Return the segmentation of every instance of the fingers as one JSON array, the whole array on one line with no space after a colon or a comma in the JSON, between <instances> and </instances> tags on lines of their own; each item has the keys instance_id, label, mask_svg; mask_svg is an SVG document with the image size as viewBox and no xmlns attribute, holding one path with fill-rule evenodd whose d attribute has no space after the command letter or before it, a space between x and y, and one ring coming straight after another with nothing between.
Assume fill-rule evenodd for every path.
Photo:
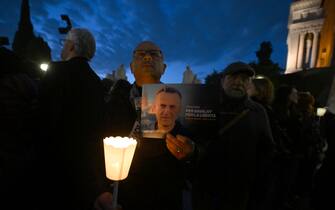
<instances>
[{"instance_id":1,"label":"fingers","mask_svg":"<svg viewBox=\"0 0 335 210\"><path fill-rule=\"evenodd\" d=\"M166 139L166 144L168 149L176 158L180 159L181 157L182 149L181 149L182 147L177 141L175 137L169 134L167 134Z\"/></svg>"},{"instance_id":2,"label":"fingers","mask_svg":"<svg viewBox=\"0 0 335 210\"><path fill-rule=\"evenodd\" d=\"M178 135L175 137L172 135L167 133L166 140L167 147L169 150L176 158L181 159L182 159L189 156L193 154L194 148L194 142L186 136Z\"/></svg>"},{"instance_id":3,"label":"fingers","mask_svg":"<svg viewBox=\"0 0 335 210\"><path fill-rule=\"evenodd\" d=\"M174 136L170 134L167 134L166 139L167 143L172 145L176 147L183 147L184 143L185 140L178 135L177 136L177 137Z\"/></svg>"},{"instance_id":4,"label":"fingers","mask_svg":"<svg viewBox=\"0 0 335 210\"><path fill-rule=\"evenodd\" d=\"M94 204L94 210L101 210L112 209L112 194L109 192L105 192L101 194L100 194L96 200Z\"/></svg>"}]
</instances>

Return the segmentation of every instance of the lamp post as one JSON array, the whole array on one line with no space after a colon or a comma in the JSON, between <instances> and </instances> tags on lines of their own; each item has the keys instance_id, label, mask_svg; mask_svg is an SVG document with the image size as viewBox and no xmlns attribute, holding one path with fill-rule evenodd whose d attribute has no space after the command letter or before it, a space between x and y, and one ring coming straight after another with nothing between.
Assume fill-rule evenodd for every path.
<instances>
[{"instance_id":1,"label":"lamp post","mask_svg":"<svg viewBox=\"0 0 335 210\"><path fill-rule=\"evenodd\" d=\"M105 161L106 175L108 179L115 181L113 187L113 202L112 206L115 210L117 206L118 184L118 181L123 180L128 176L129 169L131 164L137 143L135 139L126 137L116 136L118 137L108 137L103 140L104 144L104 153Z\"/></svg>"}]
</instances>

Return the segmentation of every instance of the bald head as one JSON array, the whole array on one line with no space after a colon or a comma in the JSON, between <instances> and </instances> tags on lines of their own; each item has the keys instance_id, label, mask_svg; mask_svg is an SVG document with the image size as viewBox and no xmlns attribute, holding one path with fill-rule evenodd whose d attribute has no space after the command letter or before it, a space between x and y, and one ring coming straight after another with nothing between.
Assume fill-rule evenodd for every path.
<instances>
[{"instance_id":1,"label":"bald head","mask_svg":"<svg viewBox=\"0 0 335 210\"><path fill-rule=\"evenodd\" d=\"M140 43L139 43L134 50L134 52L141 50L155 50L160 51L161 55L162 53L162 52L159 46L154 43L155 42L149 41L144 41Z\"/></svg>"},{"instance_id":2,"label":"bald head","mask_svg":"<svg viewBox=\"0 0 335 210\"><path fill-rule=\"evenodd\" d=\"M159 83L162 75L164 74L166 66L164 63L163 55L160 47L151 41L144 41L139 43L136 47L133 52L133 57L132 61L130 65L131 70L134 75L136 84L139 86L146 84L150 84Z\"/></svg>"}]
</instances>

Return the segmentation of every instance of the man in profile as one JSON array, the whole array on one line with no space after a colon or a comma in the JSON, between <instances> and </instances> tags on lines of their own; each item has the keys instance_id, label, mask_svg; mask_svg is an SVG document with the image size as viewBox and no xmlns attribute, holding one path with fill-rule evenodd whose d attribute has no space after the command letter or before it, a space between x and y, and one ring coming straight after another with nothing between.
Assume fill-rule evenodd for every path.
<instances>
[{"instance_id":1,"label":"man in profile","mask_svg":"<svg viewBox=\"0 0 335 210\"><path fill-rule=\"evenodd\" d=\"M87 29L79 28L74 28L67 34L61 54L62 61L52 63L49 69L41 80L40 89L41 124L43 133L40 144L41 174L43 189L41 202L45 209L69 209L74 210L91 209L97 196L104 191L105 183L104 162L101 131L103 120L103 112L104 102L103 87L100 79L90 66L89 62L94 56L96 48L95 40L92 34Z\"/></svg>"}]
</instances>

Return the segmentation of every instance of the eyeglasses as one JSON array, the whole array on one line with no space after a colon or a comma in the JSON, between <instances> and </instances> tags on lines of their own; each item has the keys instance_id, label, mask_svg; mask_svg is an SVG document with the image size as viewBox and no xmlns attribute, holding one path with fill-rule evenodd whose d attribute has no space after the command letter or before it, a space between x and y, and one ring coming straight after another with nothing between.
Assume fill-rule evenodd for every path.
<instances>
[{"instance_id":1,"label":"eyeglasses","mask_svg":"<svg viewBox=\"0 0 335 210\"><path fill-rule=\"evenodd\" d=\"M162 53L160 50L137 50L133 52L133 54L134 58L141 59L145 57L147 55L151 56L154 59L159 60L157 59L161 59L163 58Z\"/></svg>"}]
</instances>

